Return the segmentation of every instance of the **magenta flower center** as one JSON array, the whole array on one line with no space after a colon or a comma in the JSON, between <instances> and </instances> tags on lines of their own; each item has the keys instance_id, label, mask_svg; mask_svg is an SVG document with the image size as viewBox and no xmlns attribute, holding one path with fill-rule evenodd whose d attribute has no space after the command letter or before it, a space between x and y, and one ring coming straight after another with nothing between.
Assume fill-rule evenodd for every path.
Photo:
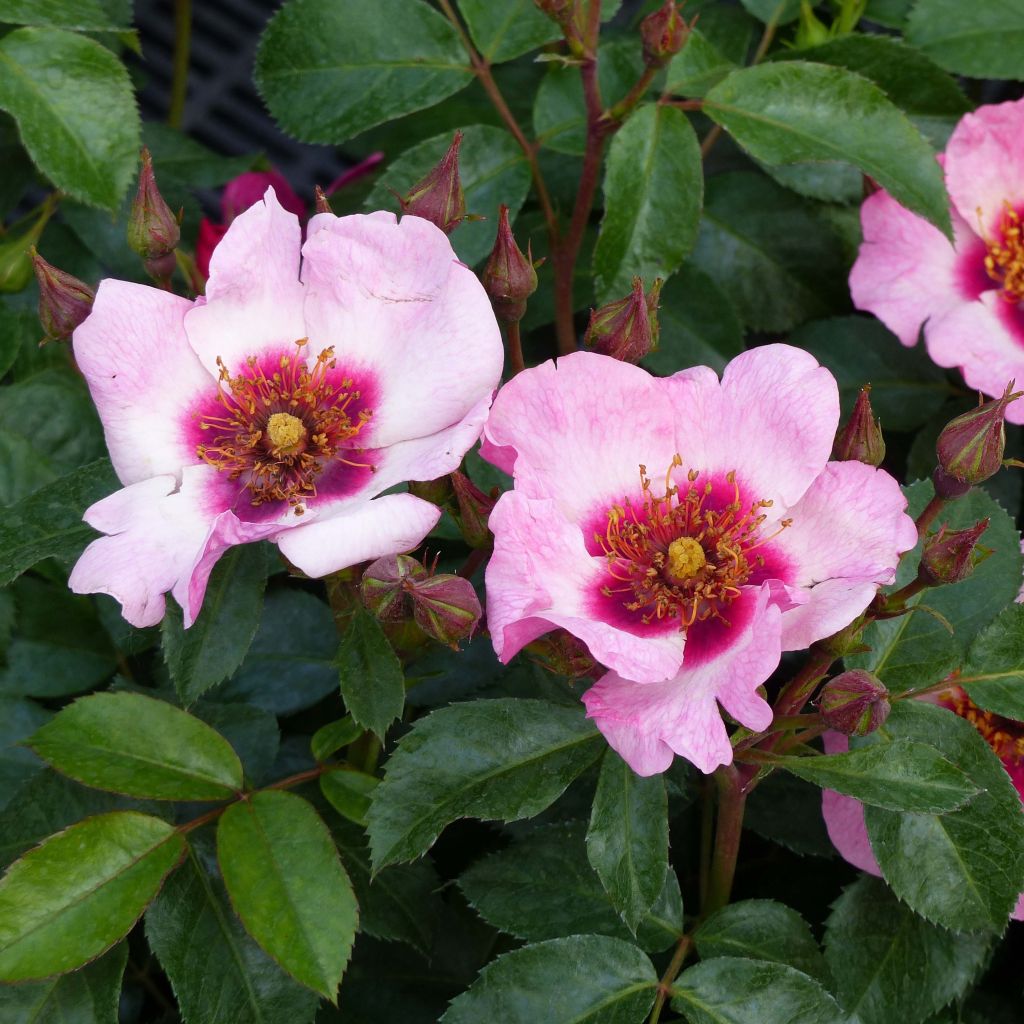
<instances>
[{"instance_id":1,"label":"magenta flower center","mask_svg":"<svg viewBox=\"0 0 1024 1024\"><path fill-rule=\"evenodd\" d=\"M764 558L756 550L792 522L783 519L778 532L762 537L762 527L767 517L762 510L771 507L772 501L758 500L744 506L734 471L725 476L733 491L733 500L725 504L709 502L715 488L710 482L698 484L699 471L689 470L685 488L672 483L673 470L683 465L679 455L675 455L666 475L663 495L654 495L645 467L640 465L642 504L615 505L608 510L606 534L594 534L607 559L609 572L616 582L601 588L606 596L622 595L625 609L640 613L643 623L664 619L678 619L681 630L713 617L728 626L726 611L756 568L764 567Z\"/></svg>"},{"instance_id":2,"label":"magenta flower center","mask_svg":"<svg viewBox=\"0 0 1024 1024\"><path fill-rule=\"evenodd\" d=\"M332 347L321 351L311 369L302 353L307 339L298 340L296 355L282 355L269 375L256 357L248 357L244 371L233 377L218 356L220 375L217 398L222 414L201 416L200 428L212 434L210 442L197 445L198 456L233 480L243 480L253 506L284 500L301 512L301 502L316 494L316 479L328 464L335 461L357 466L367 465L342 457L372 414L364 408L352 417L348 407L361 397L350 378L339 381L329 373L336 367Z\"/></svg>"},{"instance_id":3,"label":"magenta flower center","mask_svg":"<svg viewBox=\"0 0 1024 1024\"><path fill-rule=\"evenodd\" d=\"M1024 766L1024 724L1003 717L978 707L961 687L955 687L942 693L939 698L940 703L968 721L975 727L1000 759L1009 766Z\"/></svg>"},{"instance_id":4,"label":"magenta flower center","mask_svg":"<svg viewBox=\"0 0 1024 1024\"><path fill-rule=\"evenodd\" d=\"M1015 304L1024 300L1024 236L1019 215L1007 202L999 232L1000 240L996 241L985 238L988 251L984 259L985 269L989 276L1003 288L1003 298Z\"/></svg>"}]
</instances>

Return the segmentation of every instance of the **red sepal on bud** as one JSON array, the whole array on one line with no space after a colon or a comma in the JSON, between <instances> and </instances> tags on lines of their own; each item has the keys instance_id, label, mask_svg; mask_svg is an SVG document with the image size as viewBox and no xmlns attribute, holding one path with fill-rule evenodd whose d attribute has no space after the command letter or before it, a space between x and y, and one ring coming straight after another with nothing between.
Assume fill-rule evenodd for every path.
<instances>
[{"instance_id":1,"label":"red sepal on bud","mask_svg":"<svg viewBox=\"0 0 1024 1024\"><path fill-rule=\"evenodd\" d=\"M471 636L482 615L482 608L471 581L455 575L439 574L410 584L409 591L413 604L413 617L418 626L430 637L453 648L457 648L458 642Z\"/></svg>"},{"instance_id":2,"label":"red sepal on bud","mask_svg":"<svg viewBox=\"0 0 1024 1024\"><path fill-rule=\"evenodd\" d=\"M90 314L95 297L94 290L75 277L54 267L32 249L31 256L39 288L39 316L47 341L69 337L73 332Z\"/></svg>"},{"instance_id":3,"label":"red sepal on bud","mask_svg":"<svg viewBox=\"0 0 1024 1024\"><path fill-rule=\"evenodd\" d=\"M409 587L417 582L428 578L428 571L418 560L408 555L400 554L379 558L368 567L363 574L360 586L361 595L365 606L384 622L396 622L407 618L410 610Z\"/></svg>"},{"instance_id":4,"label":"red sepal on bud","mask_svg":"<svg viewBox=\"0 0 1024 1024\"><path fill-rule=\"evenodd\" d=\"M154 279L161 280L169 279L175 268L174 252L180 239L179 222L159 192L154 175L151 156L147 148L141 150L141 165L137 191L132 203L127 232L129 247L142 258L147 271Z\"/></svg>"},{"instance_id":5,"label":"red sepal on bud","mask_svg":"<svg viewBox=\"0 0 1024 1024\"><path fill-rule=\"evenodd\" d=\"M1005 444L1005 412L1007 407L1024 393L1012 391L1012 380L1001 398L985 402L969 412L955 418L940 433L936 443L938 466L933 476L936 492L942 498L955 498L967 492L971 487L992 477L1002 467Z\"/></svg>"},{"instance_id":6,"label":"red sepal on bud","mask_svg":"<svg viewBox=\"0 0 1024 1024\"><path fill-rule=\"evenodd\" d=\"M489 542L488 518L496 502L493 498L481 491L469 478L459 471L454 471L450 477L458 508L458 515L463 537L469 546L475 548L482 547Z\"/></svg>"},{"instance_id":7,"label":"red sepal on bud","mask_svg":"<svg viewBox=\"0 0 1024 1024\"><path fill-rule=\"evenodd\" d=\"M879 728L885 721L891 709L886 688L878 678L864 670L850 670L832 679L823 687L817 702L821 718L828 727L847 736L865 736Z\"/></svg>"},{"instance_id":8,"label":"red sepal on bud","mask_svg":"<svg viewBox=\"0 0 1024 1024\"><path fill-rule=\"evenodd\" d=\"M633 279L633 290L629 296L593 310L584 340L586 346L598 352L626 362L636 363L656 347L659 334L657 311L662 281L657 279L649 292L645 297L642 280L638 277Z\"/></svg>"},{"instance_id":9,"label":"red sepal on bud","mask_svg":"<svg viewBox=\"0 0 1024 1024\"><path fill-rule=\"evenodd\" d=\"M414 185L405 197L399 197L402 212L429 220L447 234L451 233L466 216L465 199L459 173L458 152L463 136L462 131L456 131L449 149L441 160L421 181Z\"/></svg>"},{"instance_id":10,"label":"red sepal on bud","mask_svg":"<svg viewBox=\"0 0 1024 1024\"><path fill-rule=\"evenodd\" d=\"M674 55L681 51L687 41L690 31L690 27L683 18L675 0L666 0L662 7L649 14L641 21L640 30L643 48L643 58L646 65L652 68L660 68L669 62Z\"/></svg>"},{"instance_id":11,"label":"red sepal on bud","mask_svg":"<svg viewBox=\"0 0 1024 1024\"><path fill-rule=\"evenodd\" d=\"M497 318L505 322L518 322L526 312L527 300L537 289L538 280L529 245L527 254L523 254L516 242L510 226L507 206L503 203L500 208L498 229L495 243L482 274L482 282L490 299Z\"/></svg>"},{"instance_id":12,"label":"red sepal on bud","mask_svg":"<svg viewBox=\"0 0 1024 1024\"><path fill-rule=\"evenodd\" d=\"M834 444L832 458L838 461L858 461L874 467L880 466L884 459L886 447L879 423L874 417L870 402L870 386L866 386L860 391L849 421L838 430Z\"/></svg>"},{"instance_id":13,"label":"red sepal on bud","mask_svg":"<svg viewBox=\"0 0 1024 1024\"><path fill-rule=\"evenodd\" d=\"M978 564L991 554L991 550L979 546L978 541L989 525L989 519L985 518L971 527L960 530L950 530L944 524L938 532L926 539L919 568L919 578L929 586L937 586L959 582L970 576Z\"/></svg>"}]
</instances>

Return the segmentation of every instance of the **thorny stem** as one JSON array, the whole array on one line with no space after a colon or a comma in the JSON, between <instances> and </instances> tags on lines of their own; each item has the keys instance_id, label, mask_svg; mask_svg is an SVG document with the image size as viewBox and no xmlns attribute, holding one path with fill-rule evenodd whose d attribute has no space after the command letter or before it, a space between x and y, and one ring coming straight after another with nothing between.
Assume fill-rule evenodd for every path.
<instances>
[{"instance_id":1,"label":"thorny stem","mask_svg":"<svg viewBox=\"0 0 1024 1024\"><path fill-rule=\"evenodd\" d=\"M672 959L659 981L657 995L647 1024L657 1024L666 1001L671 992L671 986L681 969L693 946L693 938L689 935L685 935L680 938Z\"/></svg>"},{"instance_id":2,"label":"thorny stem","mask_svg":"<svg viewBox=\"0 0 1024 1024\"><path fill-rule=\"evenodd\" d=\"M174 0L175 35L173 57L173 72L168 119L168 123L171 127L180 129L182 125L187 89L190 53L192 9L191 0Z\"/></svg>"},{"instance_id":3,"label":"thorny stem","mask_svg":"<svg viewBox=\"0 0 1024 1024\"><path fill-rule=\"evenodd\" d=\"M520 332L520 326L518 320L506 323L506 332L508 356L513 377L525 369L525 365L522 348Z\"/></svg>"},{"instance_id":4,"label":"thorny stem","mask_svg":"<svg viewBox=\"0 0 1024 1024\"><path fill-rule=\"evenodd\" d=\"M935 494L915 520L917 526L919 538L924 538L930 526L945 506L947 499Z\"/></svg>"},{"instance_id":5,"label":"thorny stem","mask_svg":"<svg viewBox=\"0 0 1024 1024\"><path fill-rule=\"evenodd\" d=\"M779 695L774 708L776 716L784 717L797 713L803 706L816 686L827 674L836 658L835 654L816 644L810 648L811 656L799 671L783 688Z\"/></svg>"}]
</instances>

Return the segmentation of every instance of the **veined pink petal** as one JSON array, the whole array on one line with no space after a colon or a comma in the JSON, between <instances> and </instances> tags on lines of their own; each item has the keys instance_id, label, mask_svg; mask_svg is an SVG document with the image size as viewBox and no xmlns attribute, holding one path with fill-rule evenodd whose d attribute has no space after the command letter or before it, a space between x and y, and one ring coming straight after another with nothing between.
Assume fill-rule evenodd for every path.
<instances>
[{"instance_id":1,"label":"veined pink petal","mask_svg":"<svg viewBox=\"0 0 1024 1024\"><path fill-rule=\"evenodd\" d=\"M881 871L870 845L865 821L864 806L857 800L830 790L822 790L822 812L830 839L842 857L855 867L876 876L881 876ZM849 748L848 738L832 730L823 735L825 751L828 754L845 753Z\"/></svg>"},{"instance_id":2,"label":"veined pink petal","mask_svg":"<svg viewBox=\"0 0 1024 1024\"><path fill-rule=\"evenodd\" d=\"M192 302L152 287L109 279L100 283L91 315L75 330L73 344L76 361L86 379L104 427L107 444L115 470L123 483L132 484L162 474L179 475L182 466L199 462L194 445L190 444L184 425L196 396L215 390L216 384L189 347L182 322Z\"/></svg>"},{"instance_id":3,"label":"veined pink petal","mask_svg":"<svg viewBox=\"0 0 1024 1024\"><path fill-rule=\"evenodd\" d=\"M732 746L718 706L720 702L735 719L753 730L765 730L773 719L770 706L755 692L779 664L780 654L780 610L768 604L766 589L748 595L756 603L747 628L717 656L690 668L685 654L679 674L666 682L639 686L610 671L582 696L588 713L610 744L639 775L648 776L667 770L675 753L687 759L705 774L732 761Z\"/></svg>"},{"instance_id":4,"label":"veined pink petal","mask_svg":"<svg viewBox=\"0 0 1024 1024\"><path fill-rule=\"evenodd\" d=\"M197 304L185 317L185 329L194 352L215 378L219 372L216 359L221 358L233 375L244 367L246 359L271 349L292 351L296 341L307 336L302 309L304 291L299 279L301 232L297 217L281 207L272 188L268 188L263 201L255 204L235 218L212 254L204 304Z\"/></svg>"}]
</instances>

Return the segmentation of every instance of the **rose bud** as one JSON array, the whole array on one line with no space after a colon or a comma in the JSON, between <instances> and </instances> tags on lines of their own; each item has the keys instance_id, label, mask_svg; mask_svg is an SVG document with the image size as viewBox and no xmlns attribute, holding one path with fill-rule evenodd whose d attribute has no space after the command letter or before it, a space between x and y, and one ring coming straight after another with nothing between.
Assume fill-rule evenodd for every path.
<instances>
[{"instance_id":1,"label":"rose bud","mask_svg":"<svg viewBox=\"0 0 1024 1024\"><path fill-rule=\"evenodd\" d=\"M874 417L870 402L870 386L865 386L860 392L849 420L837 433L833 448L832 459L839 461L858 461L874 467L880 466L885 457L885 444L879 423Z\"/></svg>"},{"instance_id":2,"label":"rose bud","mask_svg":"<svg viewBox=\"0 0 1024 1024\"><path fill-rule=\"evenodd\" d=\"M469 478L459 471L451 473L451 483L458 506L458 516L463 537L469 546L475 548L484 547L490 540L490 533L487 526L489 515L495 504L495 500L480 490Z\"/></svg>"},{"instance_id":3,"label":"rose bud","mask_svg":"<svg viewBox=\"0 0 1024 1024\"><path fill-rule=\"evenodd\" d=\"M498 319L507 322L518 322L526 312L526 301L536 290L538 281L529 246L526 256L520 250L511 231L507 206L503 203L500 208L498 229L495 243L482 274L482 282Z\"/></svg>"},{"instance_id":4,"label":"rose bud","mask_svg":"<svg viewBox=\"0 0 1024 1024\"><path fill-rule=\"evenodd\" d=\"M179 222L159 192L153 171L151 155L145 146L140 154L142 162L137 191L131 207L127 234L129 247L142 257L147 271L155 280L168 280L173 273L175 264L173 255L180 238Z\"/></svg>"},{"instance_id":5,"label":"rose bud","mask_svg":"<svg viewBox=\"0 0 1024 1024\"><path fill-rule=\"evenodd\" d=\"M84 321L91 311L95 297L95 291L75 277L52 266L33 248L30 253L39 288L39 317L47 340L63 339L70 336L76 327Z\"/></svg>"},{"instance_id":6,"label":"rose bud","mask_svg":"<svg viewBox=\"0 0 1024 1024\"><path fill-rule=\"evenodd\" d=\"M586 346L598 352L626 362L636 363L656 347L659 330L657 316L658 303L662 282L658 278L645 298L642 280L638 277L633 279L633 290L629 296L593 310L584 340Z\"/></svg>"},{"instance_id":7,"label":"rose bud","mask_svg":"<svg viewBox=\"0 0 1024 1024\"><path fill-rule=\"evenodd\" d=\"M454 575L440 574L411 583L408 590L413 603L413 614L415 622L427 635L453 648L457 648L459 641L472 635L482 615L482 608L472 584L466 579Z\"/></svg>"},{"instance_id":8,"label":"rose bud","mask_svg":"<svg viewBox=\"0 0 1024 1024\"><path fill-rule=\"evenodd\" d=\"M1004 417L1006 408L1024 392L1012 392L1013 384L1012 380L1007 386L1001 398L985 402L969 412L955 418L939 434L936 445L936 451L939 464L933 476L936 492L940 497L955 498L967 492L971 487L992 477L1002 466L1005 443Z\"/></svg>"},{"instance_id":9,"label":"rose bud","mask_svg":"<svg viewBox=\"0 0 1024 1024\"><path fill-rule=\"evenodd\" d=\"M650 68L659 68L668 63L684 46L688 38L690 28L682 17L675 1L667 0L663 6L645 17L640 24L644 63Z\"/></svg>"},{"instance_id":10,"label":"rose bud","mask_svg":"<svg viewBox=\"0 0 1024 1024\"><path fill-rule=\"evenodd\" d=\"M573 679L577 679L591 676L597 668L597 664L584 643L565 630L557 630L529 644L527 650L541 659L554 674Z\"/></svg>"},{"instance_id":11,"label":"rose bud","mask_svg":"<svg viewBox=\"0 0 1024 1024\"><path fill-rule=\"evenodd\" d=\"M465 198L459 174L458 152L463 136L462 131L456 131L450 147L439 163L399 201L403 213L418 216L432 222L446 234L450 234L466 216Z\"/></svg>"},{"instance_id":12,"label":"rose bud","mask_svg":"<svg viewBox=\"0 0 1024 1024\"><path fill-rule=\"evenodd\" d=\"M989 525L989 519L985 518L971 527L960 530L950 530L944 524L937 533L926 539L919 568L919 578L929 586L937 586L959 582L970 576L978 564L991 554L991 550L978 546L977 542Z\"/></svg>"},{"instance_id":13,"label":"rose bud","mask_svg":"<svg viewBox=\"0 0 1024 1024\"><path fill-rule=\"evenodd\" d=\"M850 670L832 679L823 687L817 702L821 718L829 728L848 736L865 736L879 728L885 721L891 709L886 687L874 675L862 670Z\"/></svg>"},{"instance_id":14,"label":"rose bud","mask_svg":"<svg viewBox=\"0 0 1024 1024\"><path fill-rule=\"evenodd\" d=\"M364 605L381 620L389 622L399 621L406 617L409 611L408 588L417 582L428 578L428 572L421 563L409 555L400 554L382 557L373 562L363 573L360 590Z\"/></svg>"}]
</instances>

